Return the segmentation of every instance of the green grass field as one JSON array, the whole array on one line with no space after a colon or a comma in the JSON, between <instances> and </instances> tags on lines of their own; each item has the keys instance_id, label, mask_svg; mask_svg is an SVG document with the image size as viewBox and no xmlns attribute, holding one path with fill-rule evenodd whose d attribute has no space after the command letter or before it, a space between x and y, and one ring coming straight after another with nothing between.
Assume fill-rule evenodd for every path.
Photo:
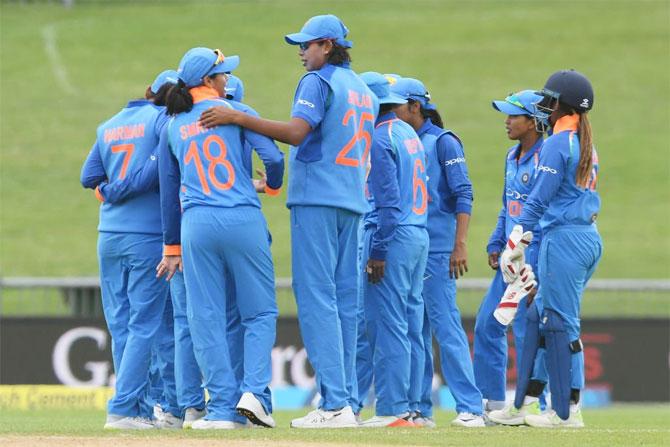
<instances>
[{"instance_id":1,"label":"green grass field","mask_svg":"<svg viewBox=\"0 0 670 447\"><path fill-rule=\"evenodd\" d=\"M243 62L236 73L246 82L247 102L268 118L287 119L295 86L303 71L294 48L283 43L283 34L298 30L309 16L327 11L341 16L352 32L354 70L374 70L418 77L425 81L448 124L463 138L476 196L469 243L471 277L489 276L484 248L499 208L502 162L509 143L504 133L504 116L492 110L490 101L522 88L541 87L547 76L559 68L574 67L589 75L595 87L596 101L591 117L601 160L600 190L604 202L598 225L605 241L605 253L596 277L670 278L670 236L667 225L670 220L670 146L670 3L666 1L580 1L555 3L544 1L340 1L280 1L186 2L78 2L70 10L55 2L2 3L0 26L1 47L0 88L0 276L97 275L96 248L97 201L78 184L80 167L95 137L95 127L116 112L131 98L140 96L158 71L176 66L185 49L200 45L222 48L226 54L240 54ZM288 217L283 197L263 201L273 235L277 276L290 276Z\"/></svg>"},{"instance_id":2,"label":"green grass field","mask_svg":"<svg viewBox=\"0 0 670 447\"><path fill-rule=\"evenodd\" d=\"M484 446L527 446L538 445L555 446L632 446L636 445L653 446L668 445L670 441L670 407L657 405L618 405L605 409L584 410L584 416L587 427L581 430L540 430L527 428L489 427L482 429L469 429L453 428L448 425L454 414L441 411L436 414L438 429L357 429L302 431L288 428L291 418L301 416L303 412L281 412L274 414L279 427L273 430L199 431L156 431L136 433L106 431L101 428L104 422L104 411L58 411L54 410L28 411L3 410L0 414L0 438L11 435L24 436L57 436L56 443L66 437L72 437L71 445L84 445L76 441L77 437L112 437L108 445L139 438L145 446L160 445L167 440L180 440L199 439L207 446L205 439L225 441L220 446L234 440L251 441L251 445L281 443L299 446L305 443L351 445L396 445L429 446L435 445Z\"/></svg>"}]
</instances>

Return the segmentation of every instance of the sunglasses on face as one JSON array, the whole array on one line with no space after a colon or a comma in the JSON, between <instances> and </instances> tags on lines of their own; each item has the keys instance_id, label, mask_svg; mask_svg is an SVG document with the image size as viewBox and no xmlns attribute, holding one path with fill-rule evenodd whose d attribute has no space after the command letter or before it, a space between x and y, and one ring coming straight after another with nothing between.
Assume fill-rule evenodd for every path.
<instances>
[{"instance_id":1,"label":"sunglasses on face","mask_svg":"<svg viewBox=\"0 0 670 447\"><path fill-rule=\"evenodd\" d=\"M303 51L305 51L312 45L310 44L322 42L332 39L322 38L324 39L319 39L311 41L298 43L299 48Z\"/></svg>"}]
</instances>

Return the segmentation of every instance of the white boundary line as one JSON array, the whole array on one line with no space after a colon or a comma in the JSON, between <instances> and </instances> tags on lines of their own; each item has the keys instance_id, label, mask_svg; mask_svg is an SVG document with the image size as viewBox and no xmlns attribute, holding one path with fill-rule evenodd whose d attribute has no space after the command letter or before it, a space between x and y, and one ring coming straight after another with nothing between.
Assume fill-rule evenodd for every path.
<instances>
[{"instance_id":1,"label":"white boundary line","mask_svg":"<svg viewBox=\"0 0 670 447\"><path fill-rule=\"evenodd\" d=\"M44 48L51 65L54 76L62 91L70 95L76 96L78 92L70 82L68 76L67 71L61 59L58 49L56 39L56 27L54 24L50 24L43 27L41 31L44 42Z\"/></svg>"}]
</instances>

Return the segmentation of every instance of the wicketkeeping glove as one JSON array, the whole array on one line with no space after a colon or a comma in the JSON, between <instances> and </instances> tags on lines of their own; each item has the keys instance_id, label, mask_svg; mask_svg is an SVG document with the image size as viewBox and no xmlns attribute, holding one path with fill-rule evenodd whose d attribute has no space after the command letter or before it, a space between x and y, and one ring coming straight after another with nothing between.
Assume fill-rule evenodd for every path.
<instances>
[{"instance_id":1,"label":"wicketkeeping glove","mask_svg":"<svg viewBox=\"0 0 670 447\"><path fill-rule=\"evenodd\" d=\"M527 296L532 289L537 285L534 272L529 264L525 264L522 268L517 278L506 289L501 300L493 314L497 321L506 326L510 324L513 320L517 311L520 300Z\"/></svg>"},{"instance_id":2,"label":"wicketkeeping glove","mask_svg":"<svg viewBox=\"0 0 670 447\"><path fill-rule=\"evenodd\" d=\"M516 279L521 269L525 264L524 249L532 242L533 235L531 231L523 232L522 226L515 225L510 235L505 249L500 257L500 266L503 276L504 282L510 284Z\"/></svg>"}]
</instances>

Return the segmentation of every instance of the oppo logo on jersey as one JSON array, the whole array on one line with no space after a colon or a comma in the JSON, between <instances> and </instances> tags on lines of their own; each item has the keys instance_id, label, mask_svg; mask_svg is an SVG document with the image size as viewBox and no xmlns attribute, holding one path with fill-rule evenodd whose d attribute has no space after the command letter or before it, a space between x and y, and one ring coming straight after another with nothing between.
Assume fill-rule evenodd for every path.
<instances>
[{"instance_id":1,"label":"oppo logo on jersey","mask_svg":"<svg viewBox=\"0 0 670 447\"><path fill-rule=\"evenodd\" d=\"M537 169L538 171L551 173L552 174L557 174L557 170L544 165L540 165Z\"/></svg>"},{"instance_id":2,"label":"oppo logo on jersey","mask_svg":"<svg viewBox=\"0 0 670 447\"><path fill-rule=\"evenodd\" d=\"M304 105L311 108L315 108L315 105L312 103L306 100L302 99L298 99L297 102L297 104L302 105Z\"/></svg>"},{"instance_id":3,"label":"oppo logo on jersey","mask_svg":"<svg viewBox=\"0 0 670 447\"><path fill-rule=\"evenodd\" d=\"M458 157L458 158L451 159L444 162L445 167L446 166L449 166L460 163L465 163L466 159L462 157Z\"/></svg>"}]
</instances>

